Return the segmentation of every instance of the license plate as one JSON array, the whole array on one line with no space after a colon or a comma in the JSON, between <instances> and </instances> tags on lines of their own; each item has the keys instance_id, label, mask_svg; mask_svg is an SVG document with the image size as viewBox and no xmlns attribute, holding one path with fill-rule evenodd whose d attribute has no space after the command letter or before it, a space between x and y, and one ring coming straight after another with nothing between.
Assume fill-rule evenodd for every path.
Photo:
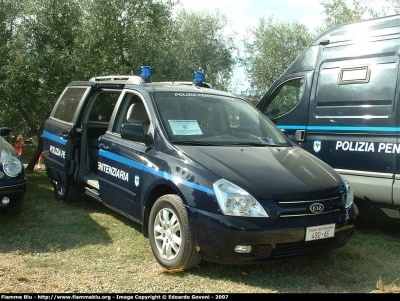
<instances>
[{"instance_id":1,"label":"license plate","mask_svg":"<svg viewBox=\"0 0 400 301\"><path fill-rule=\"evenodd\" d=\"M328 225L323 225L311 227L306 227L306 232L305 241L311 241L315 240L324 239L332 237L334 237L335 228L335 224L326 224Z\"/></svg>"}]
</instances>

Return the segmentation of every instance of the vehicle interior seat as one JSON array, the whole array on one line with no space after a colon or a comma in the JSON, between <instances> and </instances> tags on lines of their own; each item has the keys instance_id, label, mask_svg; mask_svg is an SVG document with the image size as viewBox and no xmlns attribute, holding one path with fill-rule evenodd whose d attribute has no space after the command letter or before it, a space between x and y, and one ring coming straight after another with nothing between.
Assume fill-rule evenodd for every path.
<instances>
[{"instance_id":1,"label":"vehicle interior seat","mask_svg":"<svg viewBox=\"0 0 400 301\"><path fill-rule=\"evenodd\" d=\"M140 124L143 126L143 130L145 134L149 134L148 133L150 122L147 112L143 103L141 102L134 102L136 103L131 104L127 112L127 116L126 117L127 121L131 123Z\"/></svg>"}]
</instances>

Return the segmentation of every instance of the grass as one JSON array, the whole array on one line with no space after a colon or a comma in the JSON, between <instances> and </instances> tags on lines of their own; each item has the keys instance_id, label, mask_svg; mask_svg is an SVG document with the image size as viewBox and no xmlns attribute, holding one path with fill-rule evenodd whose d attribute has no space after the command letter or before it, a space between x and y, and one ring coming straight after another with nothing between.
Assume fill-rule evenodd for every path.
<instances>
[{"instance_id":1,"label":"grass","mask_svg":"<svg viewBox=\"0 0 400 301\"><path fill-rule=\"evenodd\" d=\"M91 199L83 198L77 204L69 204L56 200L48 178L43 171L35 171L27 174L29 180L23 212L18 216L0 214L0 293L207 293L375 293L400 292L400 236L396 219L359 215L357 230L348 244L342 248L325 253L298 259L257 265L235 266L202 262L197 269L182 273L166 273L154 259L148 239L144 238L141 232L141 226Z\"/></svg>"}]
</instances>

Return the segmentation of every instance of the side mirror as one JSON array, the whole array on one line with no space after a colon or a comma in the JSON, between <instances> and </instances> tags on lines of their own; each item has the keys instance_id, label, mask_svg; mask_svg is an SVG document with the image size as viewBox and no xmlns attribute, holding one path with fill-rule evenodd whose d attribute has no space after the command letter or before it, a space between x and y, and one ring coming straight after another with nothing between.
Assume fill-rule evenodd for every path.
<instances>
[{"instance_id":1,"label":"side mirror","mask_svg":"<svg viewBox=\"0 0 400 301\"><path fill-rule=\"evenodd\" d=\"M139 124L136 124L128 123L126 124L122 124L121 131L121 137L124 139L143 143L149 146L152 144L153 140L151 136L147 134L144 133L143 126Z\"/></svg>"}]
</instances>

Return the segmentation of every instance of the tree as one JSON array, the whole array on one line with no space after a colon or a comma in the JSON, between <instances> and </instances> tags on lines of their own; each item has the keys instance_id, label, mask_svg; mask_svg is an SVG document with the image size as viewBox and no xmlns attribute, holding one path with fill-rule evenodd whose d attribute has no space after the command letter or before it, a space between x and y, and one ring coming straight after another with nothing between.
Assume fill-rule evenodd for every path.
<instances>
[{"instance_id":1,"label":"tree","mask_svg":"<svg viewBox=\"0 0 400 301\"><path fill-rule=\"evenodd\" d=\"M86 79L99 75L120 74L139 74L140 66L147 65L153 67L153 80L189 79L200 67L206 74L206 79L219 87L227 87L234 62L232 37L223 35L227 20L221 15L204 15L181 12L175 20L172 15L172 10L175 4L174 0L47 0L0 0L1 39L0 52L0 104L3 108L1 117L3 126L7 126L20 133L24 139L33 137L37 142L37 147L28 164L27 169L32 171L42 150L42 141L41 136L44 124L61 92L70 81Z\"/></svg>"},{"instance_id":2,"label":"tree","mask_svg":"<svg viewBox=\"0 0 400 301\"><path fill-rule=\"evenodd\" d=\"M371 6L372 0L352 0L351 4L345 0L321 0L320 4L323 6L324 10L325 17L323 26L319 28L318 32L322 32L330 28L340 24L364 20L378 17L387 15L390 10L390 5L386 6L382 2L381 11L378 11ZM396 0L387 0L386 3L395 2L399 2Z\"/></svg>"},{"instance_id":3,"label":"tree","mask_svg":"<svg viewBox=\"0 0 400 301\"><path fill-rule=\"evenodd\" d=\"M75 72L75 65L73 52L76 34L81 17L79 6L75 0L60 1L48 0L32 1L26 0L19 3L23 8L23 13L19 17L19 23L13 34L13 43L9 53L6 77L3 82L3 93L0 102L3 108L2 117L3 123L12 125L13 130L20 133L25 138L34 138L39 143L26 169L32 171L42 150L42 141L41 137L44 122L48 116L57 97Z\"/></svg>"},{"instance_id":4,"label":"tree","mask_svg":"<svg viewBox=\"0 0 400 301\"><path fill-rule=\"evenodd\" d=\"M291 23L278 22L272 15L267 19L261 17L258 27L250 30L248 37L244 42L245 55L239 59L244 69L251 84L249 90L245 92L246 97L255 102L259 100L266 91L273 83L287 68L308 45L312 40L313 36L305 26L297 22Z\"/></svg>"},{"instance_id":5,"label":"tree","mask_svg":"<svg viewBox=\"0 0 400 301\"><path fill-rule=\"evenodd\" d=\"M81 29L80 42L80 61L78 65L84 74L84 79L95 75L116 74L139 74L141 65L159 66L163 60L163 53L170 38L168 32L172 26L172 12L173 2L167 1L162 2L156 1L123 0L107 1L107 5L104 5L104 1L82 0L84 4L82 7L85 11L86 18Z\"/></svg>"},{"instance_id":6,"label":"tree","mask_svg":"<svg viewBox=\"0 0 400 301\"><path fill-rule=\"evenodd\" d=\"M13 0L1 0L0 2L0 104L8 105L5 101L1 102L1 101L5 96L6 84L7 84L6 80L9 72L10 72L9 64L12 57L11 52L15 34L16 27L21 9L17 1ZM4 122L1 118L2 126Z\"/></svg>"},{"instance_id":7,"label":"tree","mask_svg":"<svg viewBox=\"0 0 400 301\"><path fill-rule=\"evenodd\" d=\"M195 71L203 71L205 75L205 81L209 82L217 89L227 90L229 86L232 74L233 67L236 62L233 56L236 50L233 37L234 36L226 34L226 29L228 24L225 16L218 11L214 15L206 12L197 13L181 10L174 21L173 31L171 33L170 43L167 47L168 51L168 55L165 59L169 61L164 65L162 72L163 76L166 80L191 80Z\"/></svg>"},{"instance_id":8,"label":"tree","mask_svg":"<svg viewBox=\"0 0 400 301\"><path fill-rule=\"evenodd\" d=\"M12 0L1 0L0 3L0 68L2 72L0 72L0 84L2 88L3 81L5 77L5 69L9 55L10 47L12 43L13 35L16 21L17 22L19 10L18 9L17 2Z\"/></svg>"},{"instance_id":9,"label":"tree","mask_svg":"<svg viewBox=\"0 0 400 301\"><path fill-rule=\"evenodd\" d=\"M396 14L400 13L400 0L386 0L386 2L388 2L390 6Z\"/></svg>"}]
</instances>

